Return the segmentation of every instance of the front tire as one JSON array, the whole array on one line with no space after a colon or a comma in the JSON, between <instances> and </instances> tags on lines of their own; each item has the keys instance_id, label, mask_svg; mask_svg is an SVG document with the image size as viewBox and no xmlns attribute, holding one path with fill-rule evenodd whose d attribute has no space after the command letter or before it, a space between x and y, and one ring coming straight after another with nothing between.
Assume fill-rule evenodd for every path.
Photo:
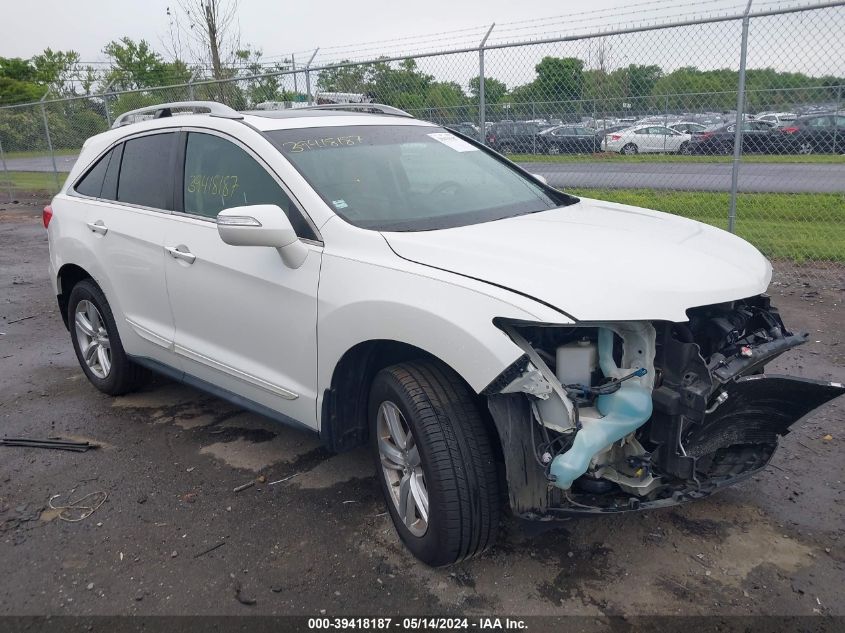
<instances>
[{"instance_id":1,"label":"front tire","mask_svg":"<svg viewBox=\"0 0 845 633\"><path fill-rule=\"evenodd\" d=\"M435 361L423 360L391 366L379 372L372 383L369 402L371 442L377 465L378 476L389 512L402 541L417 558L430 566L444 566L472 557L493 545L498 527L500 505L498 476L489 432L480 415L474 394L458 375Z\"/></svg>"},{"instance_id":2,"label":"front tire","mask_svg":"<svg viewBox=\"0 0 845 633\"><path fill-rule=\"evenodd\" d=\"M89 278L75 285L71 291L68 303L68 321L73 346L80 365L90 382L99 390L113 396L124 394L141 386L147 377L147 371L130 361L124 351L109 304L99 287Z\"/></svg>"}]
</instances>

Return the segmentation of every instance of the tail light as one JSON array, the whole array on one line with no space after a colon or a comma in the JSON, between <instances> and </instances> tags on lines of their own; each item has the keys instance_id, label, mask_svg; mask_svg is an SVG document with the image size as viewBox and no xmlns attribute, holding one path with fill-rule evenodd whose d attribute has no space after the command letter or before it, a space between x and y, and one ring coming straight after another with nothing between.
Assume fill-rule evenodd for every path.
<instances>
[{"instance_id":1,"label":"tail light","mask_svg":"<svg viewBox=\"0 0 845 633\"><path fill-rule=\"evenodd\" d=\"M42 212L42 220L44 228L47 229L51 220L53 216L53 211L51 206L47 204L44 208Z\"/></svg>"},{"instance_id":2,"label":"tail light","mask_svg":"<svg viewBox=\"0 0 845 633\"><path fill-rule=\"evenodd\" d=\"M611 136L610 134L610 139L614 141L617 141L621 139L621 135L616 134L612 134Z\"/></svg>"},{"instance_id":3,"label":"tail light","mask_svg":"<svg viewBox=\"0 0 845 633\"><path fill-rule=\"evenodd\" d=\"M713 132L701 132L699 136L701 140L705 140L713 136Z\"/></svg>"},{"instance_id":4,"label":"tail light","mask_svg":"<svg viewBox=\"0 0 845 633\"><path fill-rule=\"evenodd\" d=\"M788 126L790 127L785 127L781 128L781 132L785 134L793 134L798 132L799 130L798 128L793 126Z\"/></svg>"}]
</instances>

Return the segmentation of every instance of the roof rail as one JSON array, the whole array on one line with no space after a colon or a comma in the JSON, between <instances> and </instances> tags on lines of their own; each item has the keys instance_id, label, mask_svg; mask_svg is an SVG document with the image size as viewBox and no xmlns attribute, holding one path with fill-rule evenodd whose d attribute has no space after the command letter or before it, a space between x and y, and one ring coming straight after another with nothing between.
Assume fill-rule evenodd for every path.
<instances>
[{"instance_id":1,"label":"roof rail","mask_svg":"<svg viewBox=\"0 0 845 633\"><path fill-rule=\"evenodd\" d=\"M400 109L387 105L375 103L343 103L341 104L326 104L307 106L297 109L308 110L343 110L364 112L394 116L413 118L412 115Z\"/></svg>"},{"instance_id":2,"label":"roof rail","mask_svg":"<svg viewBox=\"0 0 845 633\"><path fill-rule=\"evenodd\" d=\"M185 101L160 104L136 109L126 112L117 117L112 127L115 128L132 123L131 118L140 115L152 113L154 119L169 117L173 116L173 110L191 110L195 112L202 111L217 117L233 119L243 119L243 115L226 105L217 102L207 101Z\"/></svg>"}]
</instances>

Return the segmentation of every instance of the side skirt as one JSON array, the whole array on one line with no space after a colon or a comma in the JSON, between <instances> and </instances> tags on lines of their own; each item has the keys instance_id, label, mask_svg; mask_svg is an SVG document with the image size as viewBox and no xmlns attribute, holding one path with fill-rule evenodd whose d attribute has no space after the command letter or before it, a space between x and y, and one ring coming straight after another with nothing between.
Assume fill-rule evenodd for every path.
<instances>
[{"instance_id":1,"label":"side skirt","mask_svg":"<svg viewBox=\"0 0 845 633\"><path fill-rule=\"evenodd\" d=\"M130 360L156 373L181 383L188 385L206 393L227 401L234 405L258 414L285 425L314 434L319 434L313 428L303 423L266 406L256 402L177 369L155 360L146 357L130 356Z\"/></svg>"}]
</instances>

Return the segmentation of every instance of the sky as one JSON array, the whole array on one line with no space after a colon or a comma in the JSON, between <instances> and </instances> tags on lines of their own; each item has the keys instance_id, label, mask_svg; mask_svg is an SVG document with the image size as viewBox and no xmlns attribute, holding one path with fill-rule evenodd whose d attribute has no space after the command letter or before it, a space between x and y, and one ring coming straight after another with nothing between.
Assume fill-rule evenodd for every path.
<instances>
[{"instance_id":1,"label":"sky","mask_svg":"<svg viewBox=\"0 0 845 633\"><path fill-rule=\"evenodd\" d=\"M741 13L748 0L589 0L532 0L530 4L513 0L427 0L413 3L366 0L300 0L291 3L274 0L240 0L238 16L241 43L262 51L266 62L277 61L295 51L297 64L304 64L316 47L320 48L313 67L345 60L363 61L379 57L477 46L490 24L497 23L488 42L492 44L578 34ZM0 0L0 56L29 58L47 48L79 51L82 62L104 63L103 47L111 40L126 36L136 40L145 39L156 49L165 52L169 38L168 7L177 8L175 0ZM705 69L738 68L741 22L737 20L641 33L489 51L486 55L486 74L514 87L533 80L535 65L546 55L584 59L588 68L596 67L600 49L609 57L609 69L635 64L657 64L667 72L687 65ZM769 67L819 76L827 74L845 75L845 57L840 39L845 29L845 8L753 19L749 39L749 68ZM478 54L473 53L418 59L419 68L441 80L454 81L466 88L478 71ZM753 11L819 3L823 0L753 0ZM295 89L293 76L284 77L285 89Z\"/></svg>"},{"instance_id":2,"label":"sky","mask_svg":"<svg viewBox=\"0 0 845 633\"><path fill-rule=\"evenodd\" d=\"M404 46L406 52L416 41L402 38L429 35L429 46L442 46L453 43L466 43L479 39L486 24L524 21L499 36L512 38L547 32L567 32L579 28L597 29L665 16L682 18L692 13L735 12L745 4L743 0L654 1L640 0L592 0L588 3L569 0L532 0L530 5L512 0L427 0L423 2L389 2L369 0L300 0L292 3L275 0L240 0L239 19L242 43L261 49L266 57L299 51L301 57L307 57L306 51L321 47L323 57L354 52L379 53L379 48L395 49ZM29 0L0 0L1 29L0 56L28 58L46 48L79 51L83 61L103 61L102 48L109 41L125 35L135 39L145 39L159 49L168 37L167 7L176 5L173 0ZM555 22L544 17L571 14L570 20ZM362 44L394 39L392 44ZM501 26L494 31L493 42L500 31L509 27ZM448 34L459 29L473 29L459 34ZM773 0L755 0L771 6ZM332 48L357 44L347 49Z\"/></svg>"}]
</instances>

